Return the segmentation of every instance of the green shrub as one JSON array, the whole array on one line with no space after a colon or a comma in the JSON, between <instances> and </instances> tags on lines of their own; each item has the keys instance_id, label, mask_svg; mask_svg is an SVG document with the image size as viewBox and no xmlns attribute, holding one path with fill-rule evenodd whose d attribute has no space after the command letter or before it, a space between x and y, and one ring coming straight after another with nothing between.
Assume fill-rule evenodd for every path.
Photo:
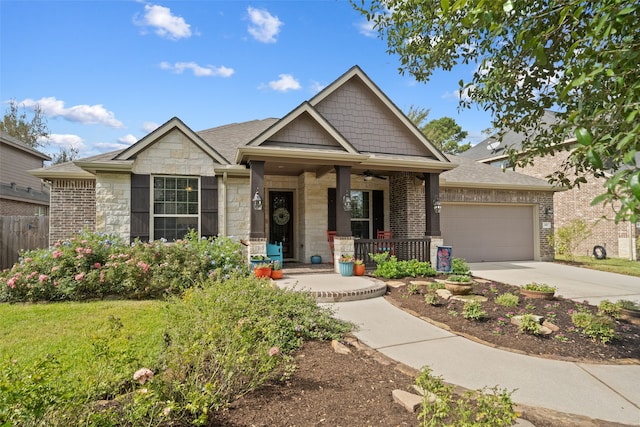
<instances>
[{"instance_id":1,"label":"green shrub","mask_svg":"<svg viewBox=\"0 0 640 427\"><path fill-rule=\"evenodd\" d=\"M578 311L571 314L571 318L572 322L575 326L579 328L583 328L587 327L593 318L592 314L586 311Z\"/></svg>"},{"instance_id":2,"label":"green shrub","mask_svg":"<svg viewBox=\"0 0 640 427\"><path fill-rule=\"evenodd\" d=\"M521 316L519 330L524 333L528 333L538 335L541 333L541 327L540 323L538 319L535 315L531 314L525 314Z\"/></svg>"},{"instance_id":3,"label":"green shrub","mask_svg":"<svg viewBox=\"0 0 640 427\"><path fill-rule=\"evenodd\" d=\"M199 238L193 230L184 239L167 246L162 240L146 243L138 241L126 245L118 237L84 231L77 237L55 243L51 248L22 252L20 261L11 268L0 273L0 301L15 302L77 300L99 299L108 296L133 299L161 298L169 294L176 294L204 280L211 275L224 277L236 272L248 273L240 244L226 237L210 238Z\"/></svg>"},{"instance_id":4,"label":"green shrub","mask_svg":"<svg viewBox=\"0 0 640 427\"><path fill-rule=\"evenodd\" d=\"M525 284L522 288L522 289L531 291L544 292L555 292L556 288L552 286L543 283L529 282L531 283Z\"/></svg>"},{"instance_id":5,"label":"green shrub","mask_svg":"<svg viewBox=\"0 0 640 427\"><path fill-rule=\"evenodd\" d=\"M554 247L556 252L561 255L566 255L569 260L573 260L575 257L575 252L580 244L591 236L591 230L589 225L582 219L576 219L571 221L568 225L558 228L557 232L548 237L549 244Z\"/></svg>"},{"instance_id":6,"label":"green shrub","mask_svg":"<svg viewBox=\"0 0 640 427\"><path fill-rule=\"evenodd\" d=\"M432 305L436 305L439 303L440 299L439 297L434 290L429 290L426 294L425 292L424 300L426 304Z\"/></svg>"},{"instance_id":7,"label":"green shrub","mask_svg":"<svg viewBox=\"0 0 640 427\"><path fill-rule=\"evenodd\" d=\"M603 314L611 317L618 320L621 316L621 308L622 308L620 303L614 303L607 300L603 300L598 306L598 311Z\"/></svg>"},{"instance_id":8,"label":"green shrub","mask_svg":"<svg viewBox=\"0 0 640 427\"><path fill-rule=\"evenodd\" d=\"M446 279L451 282L461 283L465 283L472 282L472 278L468 275L464 275L452 274Z\"/></svg>"},{"instance_id":9,"label":"green shrub","mask_svg":"<svg viewBox=\"0 0 640 427\"><path fill-rule=\"evenodd\" d=\"M606 344L616 338L613 320L609 318L601 315L594 315L585 311L574 312L571 316L572 321L576 327L581 328L582 332L594 340L598 340L605 344Z\"/></svg>"},{"instance_id":10,"label":"green shrub","mask_svg":"<svg viewBox=\"0 0 640 427\"><path fill-rule=\"evenodd\" d=\"M389 279L394 278L415 277L419 276L424 277L432 277L436 275L436 271L431 266L429 262L422 262L414 259L407 261L398 261L397 257L392 255L390 256L388 252L385 252L377 254L370 253L369 256L376 264L377 268L372 274L377 277L381 277Z\"/></svg>"},{"instance_id":11,"label":"green shrub","mask_svg":"<svg viewBox=\"0 0 640 427\"><path fill-rule=\"evenodd\" d=\"M483 310L480 301L471 300L464 303L462 311L462 314L464 318L477 321L487 317L487 312Z\"/></svg>"},{"instance_id":12,"label":"green shrub","mask_svg":"<svg viewBox=\"0 0 640 427\"><path fill-rule=\"evenodd\" d=\"M495 298L495 302L499 305L507 307L514 307L518 305L519 303L519 298L518 296L514 294L509 292L505 292L505 293L500 295Z\"/></svg>"},{"instance_id":13,"label":"green shrub","mask_svg":"<svg viewBox=\"0 0 640 427\"><path fill-rule=\"evenodd\" d=\"M452 261L452 269L451 273L453 274L460 275L471 275L470 267L469 266L463 258L453 258Z\"/></svg>"}]
</instances>

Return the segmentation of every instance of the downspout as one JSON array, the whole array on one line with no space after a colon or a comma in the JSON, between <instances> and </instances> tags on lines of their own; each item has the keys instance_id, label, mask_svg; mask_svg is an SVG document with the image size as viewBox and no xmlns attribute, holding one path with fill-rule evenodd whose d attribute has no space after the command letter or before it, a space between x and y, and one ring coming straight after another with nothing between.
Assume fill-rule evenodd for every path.
<instances>
[{"instance_id":1,"label":"downspout","mask_svg":"<svg viewBox=\"0 0 640 427\"><path fill-rule=\"evenodd\" d=\"M223 178L222 193L221 198L223 202L223 216L222 227L223 229L221 234L226 237L227 233L227 204L228 206L227 199L227 177L228 175L226 171L223 174Z\"/></svg>"}]
</instances>

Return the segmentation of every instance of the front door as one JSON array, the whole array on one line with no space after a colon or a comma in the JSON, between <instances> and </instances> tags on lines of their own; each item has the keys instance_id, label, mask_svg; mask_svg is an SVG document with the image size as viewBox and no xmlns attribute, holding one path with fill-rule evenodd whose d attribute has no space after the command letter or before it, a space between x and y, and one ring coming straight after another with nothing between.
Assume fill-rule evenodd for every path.
<instances>
[{"instance_id":1,"label":"front door","mask_svg":"<svg viewBox=\"0 0 640 427\"><path fill-rule=\"evenodd\" d=\"M270 243L283 242L283 258L294 258L294 231L293 224L294 220L293 203L293 192L289 191L270 191L269 194L270 219L269 224L269 239Z\"/></svg>"}]
</instances>

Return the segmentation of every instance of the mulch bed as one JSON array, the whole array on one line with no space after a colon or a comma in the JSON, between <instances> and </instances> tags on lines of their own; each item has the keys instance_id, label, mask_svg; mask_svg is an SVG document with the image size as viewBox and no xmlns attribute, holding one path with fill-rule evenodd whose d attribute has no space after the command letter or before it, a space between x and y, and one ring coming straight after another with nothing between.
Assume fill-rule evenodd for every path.
<instances>
[{"instance_id":1,"label":"mulch bed","mask_svg":"<svg viewBox=\"0 0 640 427\"><path fill-rule=\"evenodd\" d=\"M427 285L411 286L409 282L422 281L421 279L403 279L404 285L399 287L391 288L385 297L395 305L457 333L484 343L515 351L538 356L562 360L585 361L595 363L640 363L640 326L621 319L615 322L616 339L607 344L592 340L573 325L570 313L580 310L587 310L596 315L597 307L561 298L556 298L552 300L526 299L521 296L517 307L505 307L495 303L495 297L506 292L519 293L519 287L483 280L475 285L472 293L487 297L488 301L482 303L482 307L487 313L487 317L481 321L467 320L462 315L463 302L441 299L439 304L435 306L424 303L424 295ZM528 313L543 316L561 329L547 336L538 336L520 332L518 327L510 322L510 316Z\"/></svg>"}]
</instances>

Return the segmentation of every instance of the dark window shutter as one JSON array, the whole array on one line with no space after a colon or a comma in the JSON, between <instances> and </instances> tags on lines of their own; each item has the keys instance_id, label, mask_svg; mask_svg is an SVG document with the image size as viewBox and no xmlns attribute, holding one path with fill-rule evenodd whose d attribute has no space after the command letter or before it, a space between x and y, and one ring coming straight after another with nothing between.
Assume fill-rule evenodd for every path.
<instances>
[{"instance_id":1,"label":"dark window shutter","mask_svg":"<svg viewBox=\"0 0 640 427\"><path fill-rule=\"evenodd\" d=\"M328 231L336 231L336 188L328 188L328 218Z\"/></svg>"},{"instance_id":2,"label":"dark window shutter","mask_svg":"<svg viewBox=\"0 0 640 427\"><path fill-rule=\"evenodd\" d=\"M201 179L201 236L206 237L214 237L218 235L218 178L215 176L202 176Z\"/></svg>"},{"instance_id":3,"label":"dark window shutter","mask_svg":"<svg viewBox=\"0 0 640 427\"><path fill-rule=\"evenodd\" d=\"M132 242L136 237L145 242L149 240L150 218L150 175L131 174L131 229L130 236Z\"/></svg>"},{"instance_id":4,"label":"dark window shutter","mask_svg":"<svg viewBox=\"0 0 640 427\"><path fill-rule=\"evenodd\" d=\"M384 192L380 190L373 190L372 195L373 231L373 236L377 236L376 235L377 230L385 230L384 226Z\"/></svg>"}]
</instances>

